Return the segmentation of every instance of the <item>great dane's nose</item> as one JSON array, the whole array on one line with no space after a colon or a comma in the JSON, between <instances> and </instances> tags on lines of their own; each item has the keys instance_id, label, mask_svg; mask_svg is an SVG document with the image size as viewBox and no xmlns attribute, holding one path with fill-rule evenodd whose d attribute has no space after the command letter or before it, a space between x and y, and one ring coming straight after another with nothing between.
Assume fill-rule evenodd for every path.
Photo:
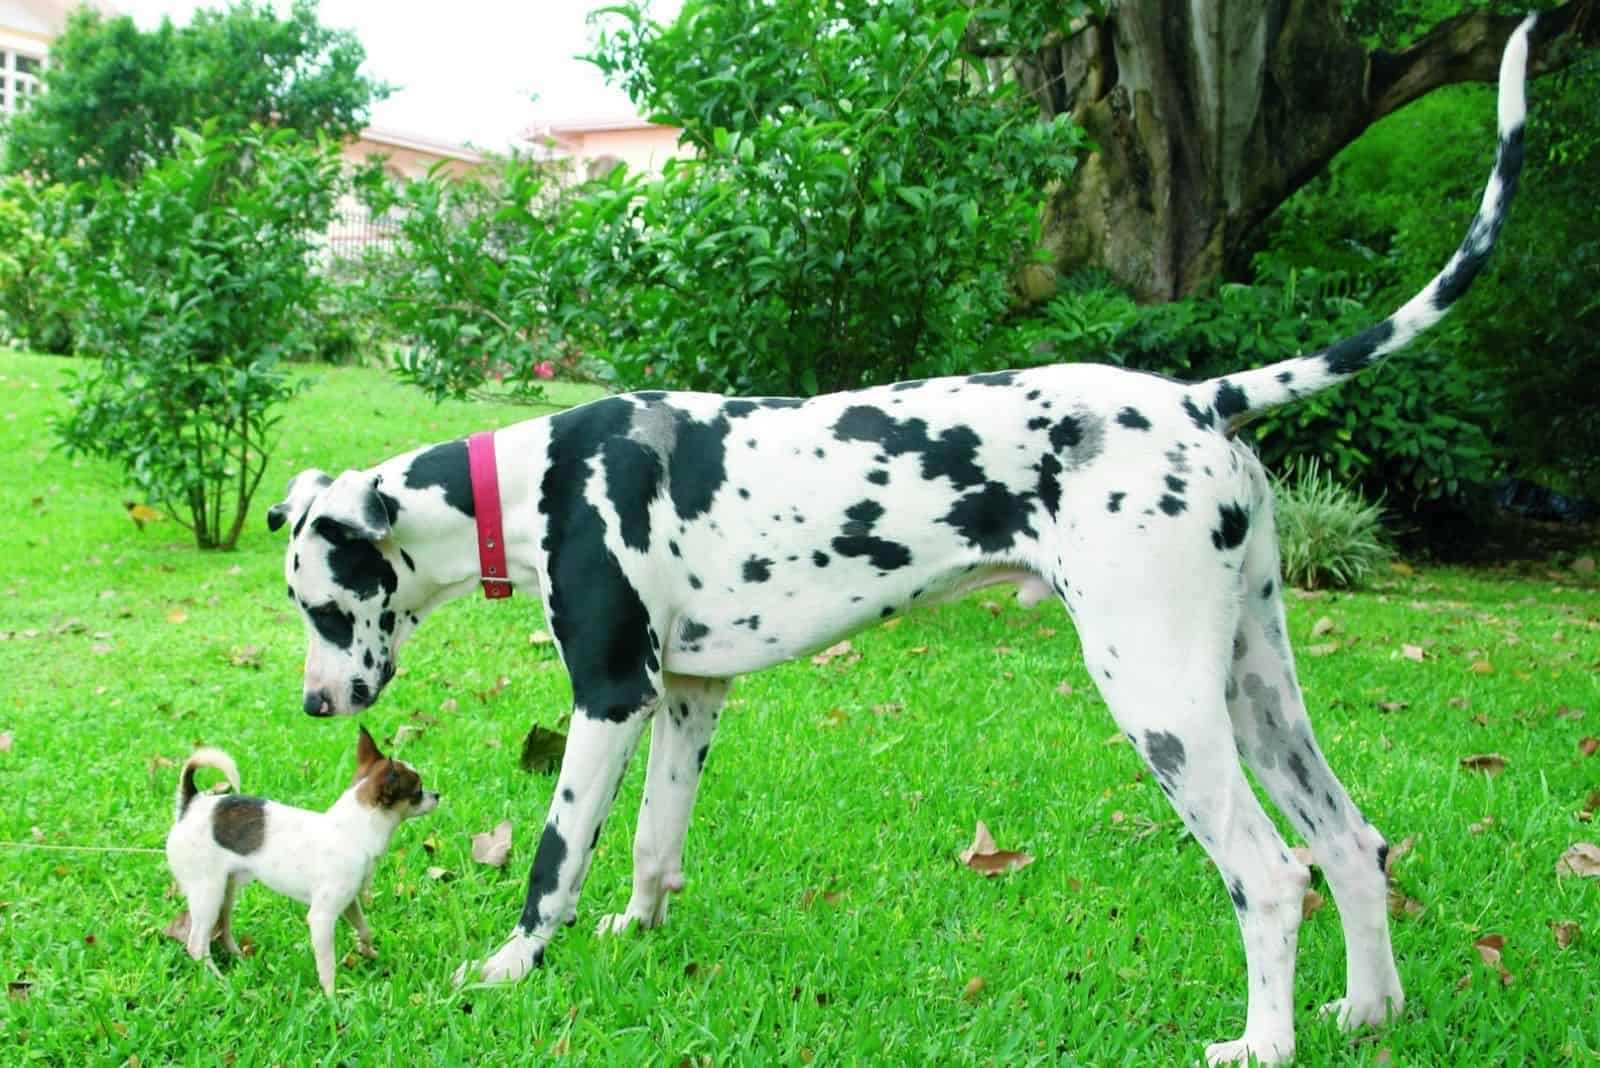
<instances>
[{"instance_id":1,"label":"great dane's nose","mask_svg":"<svg viewBox=\"0 0 1600 1068\"><path fill-rule=\"evenodd\" d=\"M304 697L303 707L306 714L319 717L324 717L332 714L332 706L327 693L324 689L312 692L307 692Z\"/></svg>"}]
</instances>

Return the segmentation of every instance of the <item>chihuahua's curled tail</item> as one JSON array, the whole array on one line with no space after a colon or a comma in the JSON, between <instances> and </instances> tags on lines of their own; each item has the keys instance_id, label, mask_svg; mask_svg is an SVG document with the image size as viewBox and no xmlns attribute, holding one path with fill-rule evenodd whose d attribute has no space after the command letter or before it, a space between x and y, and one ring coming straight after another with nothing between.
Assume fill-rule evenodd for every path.
<instances>
[{"instance_id":1,"label":"chihuahua's curled tail","mask_svg":"<svg viewBox=\"0 0 1600 1068\"><path fill-rule=\"evenodd\" d=\"M225 776L236 795L241 789L239 774L234 760L225 752L218 748L206 747L195 751L186 761L181 770L176 792L174 822L180 821L185 813L189 804L198 791L194 783L195 771L201 767L210 767L219 771Z\"/></svg>"}]
</instances>

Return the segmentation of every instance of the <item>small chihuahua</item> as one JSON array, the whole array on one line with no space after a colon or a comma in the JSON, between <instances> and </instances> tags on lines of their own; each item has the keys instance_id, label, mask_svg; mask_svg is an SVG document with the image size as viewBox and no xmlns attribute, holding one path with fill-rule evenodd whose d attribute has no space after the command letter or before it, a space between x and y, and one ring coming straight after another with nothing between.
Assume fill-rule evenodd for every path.
<instances>
[{"instance_id":1,"label":"small chihuahua","mask_svg":"<svg viewBox=\"0 0 1600 1068\"><path fill-rule=\"evenodd\" d=\"M356 931L361 954L376 957L359 898L400 822L432 811L439 804L439 794L423 790L419 774L404 762L385 758L364 726L360 731L354 783L325 814L238 794L239 776L235 762L221 750L206 747L191 755L182 768L176 793L175 822L165 845L169 865L190 907L187 953L196 960L206 959L214 929L227 953L240 953L231 931L231 913L237 890L254 879L310 907L308 917L319 980L326 995L334 994L334 926L341 913ZM223 772L235 793L220 796L198 793L194 783L195 770L204 765Z\"/></svg>"}]
</instances>

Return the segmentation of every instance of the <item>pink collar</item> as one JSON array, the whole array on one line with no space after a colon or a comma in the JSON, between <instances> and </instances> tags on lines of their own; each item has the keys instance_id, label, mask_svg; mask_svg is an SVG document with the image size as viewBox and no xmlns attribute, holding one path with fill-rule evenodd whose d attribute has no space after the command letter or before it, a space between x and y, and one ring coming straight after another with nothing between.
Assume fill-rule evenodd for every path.
<instances>
[{"instance_id":1,"label":"pink collar","mask_svg":"<svg viewBox=\"0 0 1600 1068\"><path fill-rule=\"evenodd\" d=\"M508 581L501 508L495 457L494 436L492 432L479 432L468 437L469 470L474 504L481 578L486 599L510 598L514 586Z\"/></svg>"}]
</instances>

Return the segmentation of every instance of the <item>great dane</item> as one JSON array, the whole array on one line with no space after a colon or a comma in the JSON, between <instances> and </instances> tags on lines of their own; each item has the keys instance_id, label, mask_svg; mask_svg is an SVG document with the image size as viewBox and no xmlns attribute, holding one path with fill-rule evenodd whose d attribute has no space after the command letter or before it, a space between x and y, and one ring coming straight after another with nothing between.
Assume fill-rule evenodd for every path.
<instances>
[{"instance_id":1,"label":"great dane","mask_svg":"<svg viewBox=\"0 0 1600 1068\"><path fill-rule=\"evenodd\" d=\"M496 469L470 463L466 441L439 443L333 479L315 470L296 476L268 523L293 529L285 564L289 596L306 618L305 711L344 715L371 706L393 674L398 650L429 612L493 579L537 590L574 691L569 740L533 864L521 917L500 950L472 968L486 982L517 980L538 964L559 925L576 921L576 905L603 821L646 723L652 723L645 791L634 843L633 893L623 913L601 919L601 932L660 925L683 882L681 854L703 764L732 678L803 654L892 615L996 583L1016 583L1023 602L1060 597L1077 628L1087 665L1111 713L1223 877L1247 953L1248 1001L1243 1037L1208 1047L1209 1062L1281 1062L1293 1055L1293 968L1308 868L1292 854L1246 782L1241 757L1311 849L1337 900L1347 951L1347 993L1324 1008L1347 1029L1380 1022L1404 1006L1386 919L1386 840L1358 810L1323 757L1307 717L1287 638L1269 479L1232 431L1252 415L1342 383L1430 327L1469 286L1493 245L1520 172L1529 17L1509 40L1499 76L1499 149L1480 207L1459 250L1422 291L1382 323L1319 352L1195 384L1083 363L920 381L800 399L736 399L693 393L644 392L607 398L493 433Z\"/></svg>"}]
</instances>

